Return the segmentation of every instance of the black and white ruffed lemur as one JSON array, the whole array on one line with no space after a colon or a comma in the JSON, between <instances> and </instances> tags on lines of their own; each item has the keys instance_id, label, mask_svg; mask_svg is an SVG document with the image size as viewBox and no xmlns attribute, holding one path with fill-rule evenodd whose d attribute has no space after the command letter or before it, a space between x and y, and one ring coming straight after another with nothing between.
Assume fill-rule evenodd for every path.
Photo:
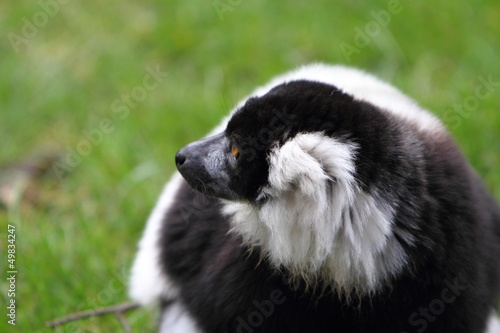
<instances>
[{"instance_id":1,"label":"black and white ruffed lemur","mask_svg":"<svg viewBox=\"0 0 500 333\"><path fill-rule=\"evenodd\" d=\"M243 100L208 137L183 147L175 157L178 170L166 187L148 221L132 271L130 295L142 304L156 303L161 305L160 332L171 333L333 333L414 333L500 333L500 325L496 316L500 287L500 210L439 120L393 87L359 70L338 66L312 64L278 77Z\"/></svg>"}]
</instances>

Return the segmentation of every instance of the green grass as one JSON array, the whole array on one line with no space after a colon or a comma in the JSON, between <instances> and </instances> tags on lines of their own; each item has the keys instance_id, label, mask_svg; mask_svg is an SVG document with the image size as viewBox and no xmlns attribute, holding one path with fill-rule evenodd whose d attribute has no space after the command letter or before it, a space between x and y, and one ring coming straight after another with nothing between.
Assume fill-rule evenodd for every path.
<instances>
[{"instance_id":1,"label":"green grass","mask_svg":"<svg viewBox=\"0 0 500 333\"><path fill-rule=\"evenodd\" d=\"M474 95L481 75L500 82L499 54L500 6L497 0L425 2L402 0L400 13L391 15L391 22L348 59L340 47L344 43L354 46L357 28L364 30L373 18L370 13L388 8L387 1L333 3L329 1L240 1L220 18L211 1L150 0L144 1L67 1L16 53L9 40L9 33L22 34L23 25L42 9L38 2L4 0L0 4L0 132L3 140L0 151L0 165L42 152L76 149L85 137L82 132L98 129L103 118L109 118L114 128L59 182L52 172L36 185L40 191L35 205L21 204L0 212L0 246L4 255L7 242L7 223L15 224L17 232L17 326L8 326L2 309L0 332L120 332L118 322L112 317L84 320L55 330L43 328L46 321L83 309L110 305L127 300L126 291L127 274L146 219L164 183L174 170L173 157L178 148L201 136L214 126L234 103L274 75L312 61L348 64L366 69L393 83L446 121L461 147L493 193L500 199L500 86L487 98L479 100L470 115L456 119L451 107ZM113 103L143 84L147 67L158 67L169 75L122 119ZM156 314L154 309L141 309L126 315L134 332L154 332ZM7 301L4 267L7 259L2 255L1 295Z\"/></svg>"}]
</instances>

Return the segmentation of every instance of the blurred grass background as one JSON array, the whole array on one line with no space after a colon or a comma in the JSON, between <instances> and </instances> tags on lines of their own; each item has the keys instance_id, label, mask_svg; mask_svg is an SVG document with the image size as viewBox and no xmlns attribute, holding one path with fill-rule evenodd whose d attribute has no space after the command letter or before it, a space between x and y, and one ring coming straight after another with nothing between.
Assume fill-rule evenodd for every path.
<instances>
[{"instance_id":1,"label":"blurred grass background","mask_svg":"<svg viewBox=\"0 0 500 333\"><path fill-rule=\"evenodd\" d=\"M104 134L99 144L92 144L78 164L59 179L52 168L25 192L25 200L14 200L0 211L1 277L2 305L7 301L5 273L8 222L17 228L17 325L7 325L4 305L0 323L0 332L121 332L119 322L111 316L84 320L54 329L43 328L46 321L80 310L111 305L127 300L126 285L130 266L147 217L163 185L174 170L173 156L179 147L204 135L241 98L273 76L303 64L315 61L346 64L366 69L389 81L444 119L460 145L491 191L500 199L500 87L496 85L487 98L473 100L481 76L500 83L500 5L497 0L423 2L402 0L388 25L377 32L373 11L388 10L388 1L365 2L229 0L213 1L148 0L144 1L49 0L35 1L3 0L0 4L0 125L0 166L42 154L67 152L85 142L84 132L99 129L102 119L110 119L114 129ZM148 73L148 68L160 68L169 75L131 107L127 116L116 112L116 105L124 105L123 95L137 93ZM156 314L154 309L139 309L125 316L135 332L154 332ZM372 28L367 44L348 57L340 45L356 47L357 33ZM471 114L457 117L452 105L463 105L468 100ZM4 168L2 184L9 184L15 177ZM27 21L36 26L35 32L26 29ZM13 42L13 34L27 38Z\"/></svg>"}]
</instances>

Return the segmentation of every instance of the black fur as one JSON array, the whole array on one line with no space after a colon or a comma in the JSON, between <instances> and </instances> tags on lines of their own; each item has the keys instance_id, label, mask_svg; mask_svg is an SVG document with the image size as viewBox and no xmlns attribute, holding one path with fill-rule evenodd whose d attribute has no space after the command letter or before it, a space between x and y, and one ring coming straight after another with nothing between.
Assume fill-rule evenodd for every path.
<instances>
[{"instance_id":1,"label":"black fur","mask_svg":"<svg viewBox=\"0 0 500 333\"><path fill-rule=\"evenodd\" d=\"M368 103L359 101L329 85L305 81L296 81L276 87L262 97L250 99L231 119L224 135L231 143L237 145L241 153L237 167L231 170L232 182L229 186L246 200L255 202L261 187L267 183L268 168L267 153L276 143L281 144L298 133L317 132L359 145L356 160L356 181L366 191L372 193L375 188L381 200L391 203L395 210L394 233L410 258L402 273L392 278L374 294L349 300L333 291L322 296L311 290L289 286L287 270L274 271L257 248L249 249L230 229L229 219L221 214L221 202L194 191L184 182L177 194L176 202L166 214L161 239L161 266L181 291L180 298L205 333L242 332L360 332L424 332L483 333L488 317L496 306L500 289L500 210L447 134L424 133ZM424 310L442 304L446 305L438 316ZM279 300L271 309L272 298Z\"/></svg>"}]
</instances>

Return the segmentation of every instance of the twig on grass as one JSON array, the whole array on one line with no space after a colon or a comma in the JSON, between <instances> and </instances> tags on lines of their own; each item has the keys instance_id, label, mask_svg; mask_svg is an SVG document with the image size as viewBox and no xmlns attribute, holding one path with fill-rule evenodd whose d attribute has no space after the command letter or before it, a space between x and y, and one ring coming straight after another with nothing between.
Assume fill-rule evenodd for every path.
<instances>
[{"instance_id":1,"label":"twig on grass","mask_svg":"<svg viewBox=\"0 0 500 333\"><path fill-rule=\"evenodd\" d=\"M117 318L120 322L126 332L130 332L130 328L123 318L123 313L137 308L139 307L139 304L135 302L128 302L108 307L96 309L93 309L75 313L46 323L46 326L53 328L65 324L69 322L76 321L82 319L96 316L100 316L113 313Z\"/></svg>"}]
</instances>

